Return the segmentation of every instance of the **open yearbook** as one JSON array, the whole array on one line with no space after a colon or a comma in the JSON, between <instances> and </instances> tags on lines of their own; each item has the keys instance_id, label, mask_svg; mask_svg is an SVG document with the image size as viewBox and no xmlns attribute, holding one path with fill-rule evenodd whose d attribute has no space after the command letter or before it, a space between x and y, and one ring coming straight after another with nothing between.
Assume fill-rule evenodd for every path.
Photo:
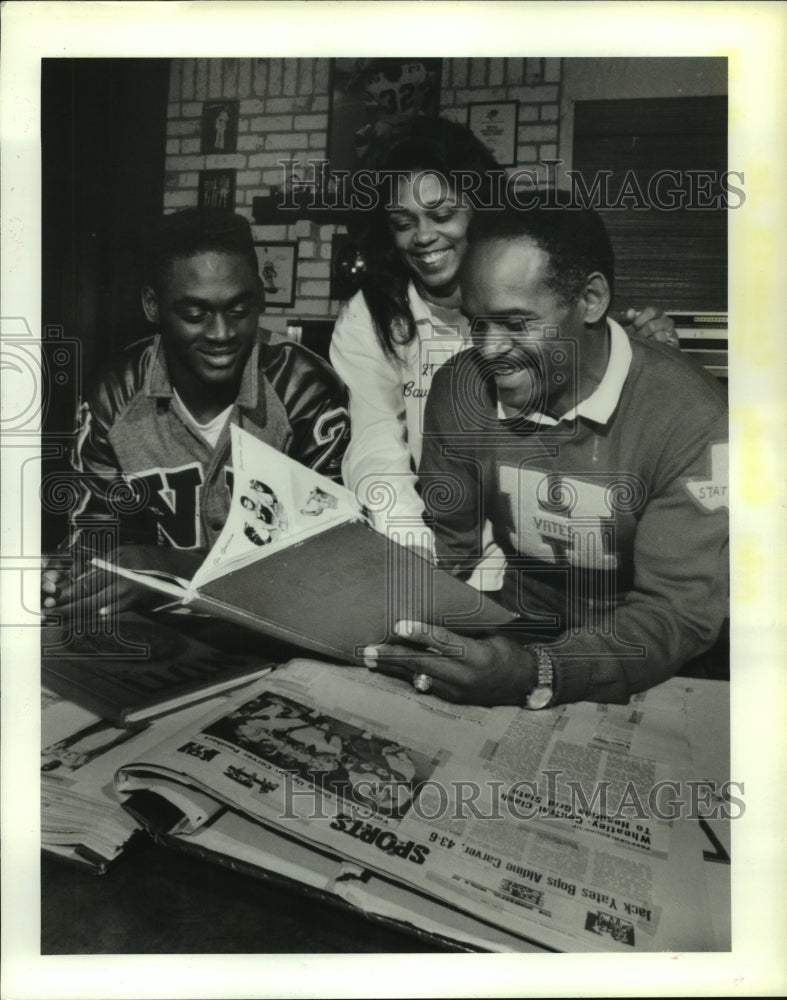
<instances>
[{"instance_id":1,"label":"open yearbook","mask_svg":"<svg viewBox=\"0 0 787 1000\"><path fill-rule=\"evenodd\" d=\"M177 579L158 572L130 570L96 559L94 563L177 599L183 607L255 628L269 636L344 661L360 663L365 645L385 642L397 621L407 619L473 632L513 625L516 617L489 598L369 526L352 492L298 463L233 425L232 432L233 491L230 512L218 540L191 580Z\"/></svg>"},{"instance_id":2,"label":"open yearbook","mask_svg":"<svg viewBox=\"0 0 787 1000\"><path fill-rule=\"evenodd\" d=\"M653 788L680 788L687 777L701 778L691 744L696 734L688 707L700 694L679 678L634 697L628 706L569 705L548 712L459 706L419 695L402 682L352 667L296 659L237 693L119 768L115 789L128 810L163 842L250 873L272 872L369 913L485 950L530 950L534 943L555 950L634 952L728 950L730 924L717 916L729 910L728 872L698 818L673 809L670 819L655 806ZM715 703L716 726L723 727L725 715Z\"/></svg>"}]
</instances>

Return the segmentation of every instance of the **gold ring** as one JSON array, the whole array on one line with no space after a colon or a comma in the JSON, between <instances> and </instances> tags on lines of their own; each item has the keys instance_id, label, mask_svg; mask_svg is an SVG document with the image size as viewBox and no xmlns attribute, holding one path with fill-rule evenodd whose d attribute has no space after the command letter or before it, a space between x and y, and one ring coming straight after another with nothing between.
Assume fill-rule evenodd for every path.
<instances>
[{"instance_id":1,"label":"gold ring","mask_svg":"<svg viewBox=\"0 0 787 1000\"><path fill-rule=\"evenodd\" d=\"M432 686L432 680L426 673L420 673L413 676L412 683L413 687L420 693L428 693Z\"/></svg>"}]
</instances>

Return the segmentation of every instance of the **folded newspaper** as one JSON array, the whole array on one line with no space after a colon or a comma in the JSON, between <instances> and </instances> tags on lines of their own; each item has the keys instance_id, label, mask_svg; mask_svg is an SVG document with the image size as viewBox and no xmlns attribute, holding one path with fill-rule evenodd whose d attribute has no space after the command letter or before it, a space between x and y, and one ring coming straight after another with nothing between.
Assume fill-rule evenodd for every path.
<instances>
[{"instance_id":1,"label":"folded newspaper","mask_svg":"<svg viewBox=\"0 0 787 1000\"><path fill-rule=\"evenodd\" d=\"M43 852L101 874L119 857L139 827L138 822L120 806L114 786L114 776L120 766L159 743L171 729L199 719L208 707L216 708L217 699L188 707L141 729L120 727L45 687L42 691L41 735L41 835Z\"/></svg>"},{"instance_id":2,"label":"folded newspaper","mask_svg":"<svg viewBox=\"0 0 787 1000\"><path fill-rule=\"evenodd\" d=\"M675 809L675 783L692 773L686 702L692 693L677 679L638 696L627 706L572 705L539 714L513 708L462 707L419 695L404 684L364 670L296 660L250 686L119 769L115 785L122 802L167 843L254 868L271 867L279 843L339 861L331 891L371 912L410 912L413 926L423 925L424 914L452 913L457 938L491 950L527 950L529 941L554 950L632 952L722 950L730 946L710 914L703 849L709 845L695 818ZM285 875L319 882L321 866L296 863ZM672 788L671 809L654 796L654 789Z\"/></svg>"}]
</instances>

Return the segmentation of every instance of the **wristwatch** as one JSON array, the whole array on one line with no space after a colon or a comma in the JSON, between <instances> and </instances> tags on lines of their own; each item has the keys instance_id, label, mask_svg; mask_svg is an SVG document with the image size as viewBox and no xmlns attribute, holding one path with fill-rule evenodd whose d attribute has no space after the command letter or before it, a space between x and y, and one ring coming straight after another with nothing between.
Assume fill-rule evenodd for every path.
<instances>
[{"instance_id":1,"label":"wristwatch","mask_svg":"<svg viewBox=\"0 0 787 1000\"><path fill-rule=\"evenodd\" d=\"M538 676L536 685L529 693L526 700L526 708L533 710L538 710L548 707L554 695L553 687L554 681L554 664L549 654L541 645L530 645L528 648L535 658L538 666Z\"/></svg>"}]
</instances>

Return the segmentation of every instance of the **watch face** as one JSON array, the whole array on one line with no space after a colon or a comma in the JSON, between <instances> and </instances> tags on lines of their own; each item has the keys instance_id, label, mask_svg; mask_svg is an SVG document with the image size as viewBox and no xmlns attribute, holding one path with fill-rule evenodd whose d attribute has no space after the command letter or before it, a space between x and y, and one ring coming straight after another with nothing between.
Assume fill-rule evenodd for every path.
<instances>
[{"instance_id":1,"label":"watch face","mask_svg":"<svg viewBox=\"0 0 787 1000\"><path fill-rule=\"evenodd\" d=\"M527 699L527 705L529 709L541 709L547 707L553 696L553 691L551 687L539 686L532 690Z\"/></svg>"}]
</instances>

